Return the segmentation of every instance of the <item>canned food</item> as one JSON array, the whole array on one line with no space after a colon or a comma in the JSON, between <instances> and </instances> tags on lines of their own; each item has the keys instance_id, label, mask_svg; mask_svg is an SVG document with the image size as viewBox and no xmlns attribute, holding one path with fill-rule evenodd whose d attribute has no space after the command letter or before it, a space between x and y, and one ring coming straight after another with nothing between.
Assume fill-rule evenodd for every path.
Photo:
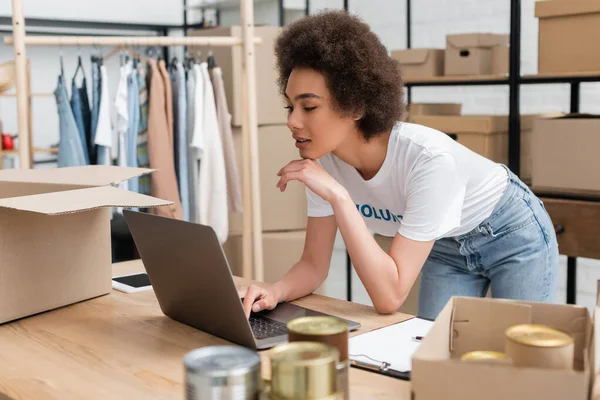
<instances>
[{"instance_id":1,"label":"canned food","mask_svg":"<svg viewBox=\"0 0 600 400\"><path fill-rule=\"evenodd\" d=\"M510 358L506 354L502 352L492 351L474 351L463 354L460 361L483 363L491 363L506 364L510 362Z\"/></svg>"},{"instance_id":2,"label":"canned food","mask_svg":"<svg viewBox=\"0 0 600 400\"><path fill-rule=\"evenodd\" d=\"M269 356L271 365L271 380L269 398L273 400L290 400L303 399L328 400L339 399L339 394L337 386L337 365L340 353L333 346L315 342L294 342L275 346L271 351Z\"/></svg>"},{"instance_id":3,"label":"canned food","mask_svg":"<svg viewBox=\"0 0 600 400\"><path fill-rule=\"evenodd\" d=\"M314 316L298 318L291 321L287 324L289 342L309 341L322 343L330 345L336 348L339 353L339 362L337 366L338 376L338 389L345 400L349 400L349 380L348 337L349 325L343 320L329 316Z\"/></svg>"},{"instance_id":4,"label":"canned food","mask_svg":"<svg viewBox=\"0 0 600 400\"><path fill-rule=\"evenodd\" d=\"M505 343L507 355L512 359L515 366L528 367L536 367L556 369L573 369L574 343L572 336L565 332L545 325L527 324L512 326L505 333L506 339Z\"/></svg>"},{"instance_id":5,"label":"canned food","mask_svg":"<svg viewBox=\"0 0 600 400\"><path fill-rule=\"evenodd\" d=\"M256 352L240 346L210 346L188 352L183 359L185 371L186 400L258 400L262 389L262 384L260 366L260 356Z\"/></svg>"}]
</instances>

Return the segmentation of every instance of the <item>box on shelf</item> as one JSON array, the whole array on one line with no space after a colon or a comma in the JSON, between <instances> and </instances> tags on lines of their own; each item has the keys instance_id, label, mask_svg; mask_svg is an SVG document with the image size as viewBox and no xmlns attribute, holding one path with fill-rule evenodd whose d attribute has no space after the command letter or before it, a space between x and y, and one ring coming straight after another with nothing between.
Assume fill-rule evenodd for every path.
<instances>
[{"instance_id":1,"label":"box on shelf","mask_svg":"<svg viewBox=\"0 0 600 400\"><path fill-rule=\"evenodd\" d=\"M408 105L409 122L412 116L421 115L460 115L461 113L462 105L459 103L412 103Z\"/></svg>"},{"instance_id":2,"label":"box on shelf","mask_svg":"<svg viewBox=\"0 0 600 400\"><path fill-rule=\"evenodd\" d=\"M509 39L509 35L486 33L474 33L470 34L459 34L447 35L446 39L445 62L444 72L446 76L467 75L489 75L493 74L493 56L492 51L493 47L501 45L508 45Z\"/></svg>"},{"instance_id":3,"label":"box on shelf","mask_svg":"<svg viewBox=\"0 0 600 400\"><path fill-rule=\"evenodd\" d=\"M504 116L482 115L462 115L460 116L414 116L413 122L439 130L450 135L457 141L473 151L496 162L508 164L508 117ZM531 179L531 136L534 119L544 117L541 115L521 115L520 175L521 179L527 182Z\"/></svg>"},{"instance_id":4,"label":"box on shelf","mask_svg":"<svg viewBox=\"0 0 600 400\"><path fill-rule=\"evenodd\" d=\"M111 184L148 173L153 170L107 166L88 166L84 167L44 169L9 169L0 171L0 261L0 323L35 314L109 293L112 289L111 274L112 268L110 217L110 207L151 207L168 205L173 203L113 187Z\"/></svg>"},{"instance_id":5,"label":"box on shelf","mask_svg":"<svg viewBox=\"0 0 600 400\"><path fill-rule=\"evenodd\" d=\"M444 66L444 49L407 49L403 50L395 50L391 51L391 57L399 62L400 71L404 79L426 78L439 76L443 76Z\"/></svg>"},{"instance_id":6,"label":"box on shelf","mask_svg":"<svg viewBox=\"0 0 600 400\"><path fill-rule=\"evenodd\" d=\"M306 234L305 230L300 231L278 232L264 232L262 236L263 242L264 276L264 282L273 283L282 278L300 259L303 252ZM232 273L236 276L242 276L242 271L243 249L242 245L243 237L240 235L231 235L224 245L224 251L229 263ZM326 294L326 283L324 282L315 292L319 294Z\"/></svg>"},{"instance_id":7,"label":"box on shelf","mask_svg":"<svg viewBox=\"0 0 600 400\"><path fill-rule=\"evenodd\" d=\"M439 314L433 326L413 356L411 380L416 399L473 400L479 399L544 400L554 399L587 400L594 375L594 330L598 330L591 318L588 309L583 306L551 304L492 299L453 297ZM569 333L574 339L574 370L567 370L515 367L510 364L465 363L460 361L460 357L467 352L479 350L505 351L505 330L514 325L531 323L548 325Z\"/></svg>"},{"instance_id":8,"label":"box on shelf","mask_svg":"<svg viewBox=\"0 0 600 400\"><path fill-rule=\"evenodd\" d=\"M537 1L535 5L535 16L539 19L538 58L538 73L568 73L586 71L600 71L600 51L598 51L598 39L600 35L600 1L576 1L550 0L548 1Z\"/></svg>"},{"instance_id":9,"label":"box on shelf","mask_svg":"<svg viewBox=\"0 0 600 400\"><path fill-rule=\"evenodd\" d=\"M558 117L538 120L534 122L532 141L532 185L536 187L554 189L570 189L600 192L600 159L598 149L600 149L600 115L572 114Z\"/></svg>"},{"instance_id":10,"label":"box on shelf","mask_svg":"<svg viewBox=\"0 0 600 400\"><path fill-rule=\"evenodd\" d=\"M305 186L297 181L289 182L285 192L280 192L276 185L279 180L277 172L291 161L300 158L294 141L289 130L286 125L271 125L269 126L259 126L258 131L259 165L259 171L262 223L262 231L302 230L306 228L307 218L307 204ZM233 132L234 142L240 174L243 170L243 153L241 128L235 128ZM243 230L243 215L239 213L230 213L229 218L229 230L231 234L241 234Z\"/></svg>"},{"instance_id":11,"label":"box on shelf","mask_svg":"<svg viewBox=\"0 0 600 400\"><path fill-rule=\"evenodd\" d=\"M509 46L503 45L499 46L494 46L492 49L492 75L509 75Z\"/></svg>"},{"instance_id":12,"label":"box on shelf","mask_svg":"<svg viewBox=\"0 0 600 400\"><path fill-rule=\"evenodd\" d=\"M419 286L420 288L420 273L411 289L407 298L402 305L398 310L399 312L411 315L418 315ZM377 234L375 234L374 237L376 241L385 252L389 253L393 239L393 237L388 237Z\"/></svg>"},{"instance_id":13,"label":"box on shelf","mask_svg":"<svg viewBox=\"0 0 600 400\"><path fill-rule=\"evenodd\" d=\"M282 28L271 26L256 26L254 35L262 39L262 44L255 44L255 50L257 99L257 121L258 125L279 124L285 124L287 120L287 114L284 108L285 102L279 92L277 82L276 61L273 47L277 36ZM242 110L242 78L243 46L225 47L216 46L211 48L218 66L222 68L225 91L233 126L242 126L243 119ZM242 37L242 30L240 26L232 26L230 27L217 27L190 31L189 36L217 36ZM200 52L204 61L210 47L196 47Z\"/></svg>"}]
</instances>

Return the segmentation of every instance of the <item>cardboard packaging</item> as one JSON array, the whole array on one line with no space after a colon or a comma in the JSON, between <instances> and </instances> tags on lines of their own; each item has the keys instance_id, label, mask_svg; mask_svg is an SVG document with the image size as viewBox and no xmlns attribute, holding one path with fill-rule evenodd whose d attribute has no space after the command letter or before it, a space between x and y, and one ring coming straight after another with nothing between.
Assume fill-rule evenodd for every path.
<instances>
[{"instance_id":1,"label":"cardboard packaging","mask_svg":"<svg viewBox=\"0 0 600 400\"><path fill-rule=\"evenodd\" d=\"M307 218L307 204L305 186L297 181L289 182L285 192L280 192L276 185L279 180L277 172L291 161L299 158L298 150L287 126L283 125L263 126L258 128L260 186L262 225L262 232L275 231L301 230L306 228ZM230 234L241 234L243 230L243 215L239 213L229 213L229 228ZM243 170L242 149L242 139L241 128L236 128L233 132L235 148L241 175Z\"/></svg>"},{"instance_id":2,"label":"cardboard packaging","mask_svg":"<svg viewBox=\"0 0 600 400\"><path fill-rule=\"evenodd\" d=\"M411 315L417 315L418 313L419 290L420 286L420 273L411 289L407 298L402 305L398 310L399 312ZM374 237L376 241L380 246L383 250L389 253L393 239L394 238L375 234Z\"/></svg>"},{"instance_id":3,"label":"cardboard packaging","mask_svg":"<svg viewBox=\"0 0 600 400\"><path fill-rule=\"evenodd\" d=\"M276 232L263 233L264 278L264 282L273 283L282 278L300 259L303 253L306 234L306 231ZM236 276L242 276L242 260L243 250L242 246L243 238L240 234L229 237L228 241L224 245L224 251L229 263L232 273ZM326 284L325 282L314 292L320 294L326 294Z\"/></svg>"},{"instance_id":4,"label":"cardboard packaging","mask_svg":"<svg viewBox=\"0 0 600 400\"><path fill-rule=\"evenodd\" d=\"M494 46L492 49L492 75L509 75L509 58L510 60L509 51L509 46Z\"/></svg>"},{"instance_id":5,"label":"cardboard packaging","mask_svg":"<svg viewBox=\"0 0 600 400\"><path fill-rule=\"evenodd\" d=\"M412 116L421 115L461 115L462 105L458 103L411 103L408 107L408 121L412 123Z\"/></svg>"},{"instance_id":6,"label":"cardboard packaging","mask_svg":"<svg viewBox=\"0 0 600 400\"><path fill-rule=\"evenodd\" d=\"M281 27L265 26L255 26L255 36L262 38L262 43L255 46L257 101L257 121L258 125L283 124L287 123L287 113L285 109L285 102L279 91L277 83L276 61L273 47L277 36L281 32ZM242 80L243 46L225 47L210 47L214 55L216 63L222 69L224 84L229 110L232 116L232 126L241 127L243 122L242 107ZM240 26L232 26L230 27L219 27L190 31L189 36L219 36L242 37L242 31ZM196 47L201 53L203 61L207 59L209 47Z\"/></svg>"},{"instance_id":7,"label":"cardboard packaging","mask_svg":"<svg viewBox=\"0 0 600 400\"><path fill-rule=\"evenodd\" d=\"M570 189L600 192L600 159L598 149L600 149L600 115L572 114L559 117L536 120L533 127L532 144L532 184L536 187L554 189Z\"/></svg>"},{"instance_id":8,"label":"cardboard packaging","mask_svg":"<svg viewBox=\"0 0 600 400\"><path fill-rule=\"evenodd\" d=\"M444 68L444 49L406 49L404 50L395 50L391 51L391 57L399 62L400 71L404 79L412 79L434 77L439 76L443 76Z\"/></svg>"},{"instance_id":9,"label":"cardboard packaging","mask_svg":"<svg viewBox=\"0 0 600 400\"><path fill-rule=\"evenodd\" d=\"M427 400L474 400L478 399L497 400L509 399L514 400L587 400L593 375L594 363L594 326L587 308L573 305L563 305L461 297L453 297L439 314L433 326L413 356L411 380L415 398ZM509 327L525 323L543 324L565 331L573 336L575 343L573 371L531 368L519 368L509 364L482 364L461 362L460 357L467 352L476 350L505 351L505 332Z\"/></svg>"},{"instance_id":10,"label":"cardboard packaging","mask_svg":"<svg viewBox=\"0 0 600 400\"><path fill-rule=\"evenodd\" d=\"M109 293L112 289L111 276L112 259L111 254L110 207L152 207L169 205L171 202L119 189L110 185L130 178L148 173L153 170L107 166L90 166L86 167L30 170L12 169L0 171L0 277L0 323L24 317Z\"/></svg>"},{"instance_id":11,"label":"cardboard packaging","mask_svg":"<svg viewBox=\"0 0 600 400\"><path fill-rule=\"evenodd\" d=\"M535 15L539 20L538 59L538 73L568 73L584 71L600 71L600 52L597 51L600 34L600 1L577 1L551 0L549 1L536 1L535 6Z\"/></svg>"},{"instance_id":12,"label":"cardboard packaging","mask_svg":"<svg viewBox=\"0 0 600 400\"><path fill-rule=\"evenodd\" d=\"M481 33L475 33L471 34L459 34L449 35L446 37L445 68L445 76L466 75L488 75L493 74L493 60L492 47L502 45L508 45L510 36L501 34Z\"/></svg>"},{"instance_id":13,"label":"cardboard packaging","mask_svg":"<svg viewBox=\"0 0 600 400\"><path fill-rule=\"evenodd\" d=\"M501 116L471 115L469 116L413 116L413 122L439 130L452 136L457 141L473 151L496 162L508 164L508 117ZM532 175L531 170L532 166L531 155L531 136L534 119L540 116L524 115L521 118L521 146L520 153L521 171L520 175L522 180L529 181Z\"/></svg>"}]
</instances>

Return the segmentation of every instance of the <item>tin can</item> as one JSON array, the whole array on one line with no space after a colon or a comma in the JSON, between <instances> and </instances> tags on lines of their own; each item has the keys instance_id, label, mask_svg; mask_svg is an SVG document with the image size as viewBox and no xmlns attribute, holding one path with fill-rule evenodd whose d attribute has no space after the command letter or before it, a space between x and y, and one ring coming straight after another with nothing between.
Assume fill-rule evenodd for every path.
<instances>
[{"instance_id":1,"label":"tin can","mask_svg":"<svg viewBox=\"0 0 600 400\"><path fill-rule=\"evenodd\" d=\"M562 369L569 370L573 369L574 347L574 341L572 336L565 332L545 325L526 324L509 327L505 333L506 338L505 343L506 354L512 359L514 366L521 367L532 367L554 369Z\"/></svg>"},{"instance_id":2,"label":"tin can","mask_svg":"<svg viewBox=\"0 0 600 400\"><path fill-rule=\"evenodd\" d=\"M260 356L256 352L240 346L210 346L187 352L183 359L185 370L185 400L259 400L262 388L260 361Z\"/></svg>"},{"instance_id":3,"label":"tin can","mask_svg":"<svg viewBox=\"0 0 600 400\"><path fill-rule=\"evenodd\" d=\"M298 400L302 399L325 400L341 400L337 382L337 368L339 353L335 347L326 344L314 342L294 342L275 346L271 351L269 356L271 367L271 379L268 399L273 400Z\"/></svg>"},{"instance_id":4,"label":"tin can","mask_svg":"<svg viewBox=\"0 0 600 400\"><path fill-rule=\"evenodd\" d=\"M287 324L289 342L306 341L317 342L327 344L336 348L339 353L339 360L337 365L338 385L339 390L344 400L349 400L350 396L349 391L349 369L348 346L349 327L345 321L338 318L327 316L314 316L298 318L291 321Z\"/></svg>"},{"instance_id":5,"label":"tin can","mask_svg":"<svg viewBox=\"0 0 600 400\"><path fill-rule=\"evenodd\" d=\"M506 354L502 352L492 351L474 351L463 354L460 360L465 362L480 363L503 364L510 364L510 358Z\"/></svg>"}]
</instances>

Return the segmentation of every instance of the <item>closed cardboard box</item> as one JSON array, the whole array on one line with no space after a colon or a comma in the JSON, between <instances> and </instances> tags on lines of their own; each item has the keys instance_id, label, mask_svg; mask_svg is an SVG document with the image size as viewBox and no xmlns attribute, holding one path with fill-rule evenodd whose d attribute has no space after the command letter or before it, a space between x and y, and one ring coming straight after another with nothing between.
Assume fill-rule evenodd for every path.
<instances>
[{"instance_id":1,"label":"closed cardboard box","mask_svg":"<svg viewBox=\"0 0 600 400\"><path fill-rule=\"evenodd\" d=\"M419 290L420 284L420 273L410 291L408 296L404 302L398 310L399 312L404 313L410 315L417 315L418 313ZM393 239L393 238L375 234L374 237L376 241L385 252L389 253Z\"/></svg>"},{"instance_id":2,"label":"closed cardboard box","mask_svg":"<svg viewBox=\"0 0 600 400\"><path fill-rule=\"evenodd\" d=\"M447 103L412 103L408 105L408 112L409 116L408 120L412 122L411 117L418 115L461 115L461 104Z\"/></svg>"},{"instance_id":3,"label":"closed cardboard box","mask_svg":"<svg viewBox=\"0 0 600 400\"><path fill-rule=\"evenodd\" d=\"M0 170L0 323L17 319L109 293L112 288L111 274L112 262L111 252L110 207L151 207L167 205L172 203L147 196L114 188L111 184L150 172L152 170L103 166L89 166L74 168L42 169L14 169Z\"/></svg>"},{"instance_id":4,"label":"closed cardboard box","mask_svg":"<svg viewBox=\"0 0 600 400\"><path fill-rule=\"evenodd\" d=\"M575 1L551 0L549 1L538 1L535 5L535 16L539 18L538 73L565 73L585 71L600 71L600 51L598 51L598 40L600 36L600 1Z\"/></svg>"},{"instance_id":5,"label":"closed cardboard box","mask_svg":"<svg viewBox=\"0 0 600 400\"><path fill-rule=\"evenodd\" d=\"M262 237L263 241L264 277L264 282L273 283L283 278L288 271L299 261L303 253L306 234L306 231L301 231L279 232L271 232L263 233ZM242 241L243 237L240 235L231 236L223 247L231 269L234 276L242 276ZM315 292L319 294L326 294L326 283L324 282Z\"/></svg>"},{"instance_id":6,"label":"closed cardboard box","mask_svg":"<svg viewBox=\"0 0 600 400\"><path fill-rule=\"evenodd\" d=\"M281 27L265 26L255 26L255 37L259 37L263 40L261 44L255 44L255 50L257 101L257 121L258 125L277 124L285 124L287 120L287 114L284 108L285 104L277 85L276 61L273 47L277 36L280 32ZM225 91L233 126L242 126L243 120L242 110L243 102L242 92L243 88L242 83L243 46L225 47L211 47L217 66L222 68ZM217 27L191 31L188 35L209 36L217 36L242 37L242 31L240 26L232 26L230 27ZM209 47L197 47L201 54L203 60L207 59Z\"/></svg>"},{"instance_id":7,"label":"closed cardboard box","mask_svg":"<svg viewBox=\"0 0 600 400\"><path fill-rule=\"evenodd\" d=\"M258 127L259 168L262 226L262 231L281 231L305 229L307 220L307 204L305 186L297 181L290 181L285 192L280 192L276 185L280 178L277 176L277 172L291 161L300 158L290 131L286 125L274 125ZM243 215L239 213L230 213L229 218L230 234L241 234L243 230ZM233 132L235 149L238 160L238 165L243 166L242 135L241 128L235 128Z\"/></svg>"},{"instance_id":8,"label":"closed cardboard box","mask_svg":"<svg viewBox=\"0 0 600 400\"><path fill-rule=\"evenodd\" d=\"M471 150L493 161L508 164L508 117L504 116L468 115L461 116L415 116L412 122L436 129L445 133L449 134L459 142ZM540 116L524 115L521 118L521 140L520 157L521 169L520 173L521 179L527 182L531 179L531 135L534 119Z\"/></svg>"},{"instance_id":9,"label":"closed cardboard box","mask_svg":"<svg viewBox=\"0 0 600 400\"><path fill-rule=\"evenodd\" d=\"M439 314L431 329L413 356L411 379L415 399L438 400L566 400L588 400L595 366L594 341L594 324L586 307L578 306L460 297L453 297ZM505 351L505 330L514 325L531 323L547 325L566 332L574 338L574 370L567 370L532 368L517 368L509 365L460 362L460 357L467 352L476 350Z\"/></svg>"},{"instance_id":10,"label":"closed cardboard box","mask_svg":"<svg viewBox=\"0 0 600 400\"><path fill-rule=\"evenodd\" d=\"M509 46L502 45L500 46L494 46L492 49L492 75L509 75Z\"/></svg>"},{"instance_id":11,"label":"closed cardboard box","mask_svg":"<svg viewBox=\"0 0 600 400\"><path fill-rule=\"evenodd\" d=\"M579 190L600 192L600 115L591 115L579 114L546 119L536 120L534 124L532 143L533 168L532 179L533 186L542 188Z\"/></svg>"},{"instance_id":12,"label":"closed cardboard box","mask_svg":"<svg viewBox=\"0 0 600 400\"><path fill-rule=\"evenodd\" d=\"M392 50L391 57L398 61L401 74L405 79L428 78L428 77L443 76L444 60L444 49L406 49L404 50Z\"/></svg>"},{"instance_id":13,"label":"closed cardboard box","mask_svg":"<svg viewBox=\"0 0 600 400\"><path fill-rule=\"evenodd\" d=\"M446 39L445 64L445 75L449 76L462 75L488 75L493 74L493 59L492 48L499 45L507 45L509 41L509 35L486 33L473 33L471 34L462 34L448 35Z\"/></svg>"}]
</instances>

